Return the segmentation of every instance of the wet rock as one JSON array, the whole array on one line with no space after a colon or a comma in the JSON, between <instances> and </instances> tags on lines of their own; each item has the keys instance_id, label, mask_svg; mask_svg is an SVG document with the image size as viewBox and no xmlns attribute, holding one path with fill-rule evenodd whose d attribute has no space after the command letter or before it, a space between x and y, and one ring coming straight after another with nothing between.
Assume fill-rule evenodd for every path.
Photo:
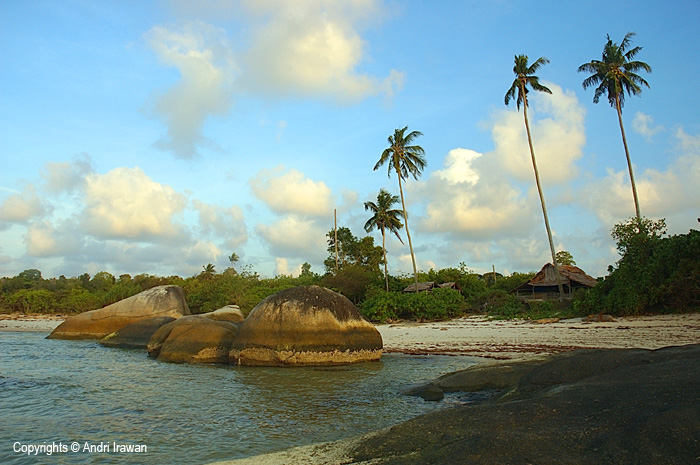
<instances>
[{"instance_id":1,"label":"wet rock","mask_svg":"<svg viewBox=\"0 0 700 465\"><path fill-rule=\"evenodd\" d=\"M376 328L362 317L354 305L342 295L318 286L301 286L282 291L266 298L253 309L242 324L230 355L232 364L270 366L333 365L380 360L382 351L382 339Z\"/></svg>"},{"instance_id":2,"label":"wet rock","mask_svg":"<svg viewBox=\"0 0 700 465\"><path fill-rule=\"evenodd\" d=\"M109 335L99 341L100 344L107 347L133 349L146 349L149 342L153 334L162 326L176 320L172 317L164 316L144 319L128 325Z\"/></svg>"},{"instance_id":3,"label":"wet rock","mask_svg":"<svg viewBox=\"0 0 700 465\"><path fill-rule=\"evenodd\" d=\"M82 313L65 320L47 338L51 339L100 339L130 324L143 319L161 316L167 316L175 318L190 314L182 289L177 286L166 285L152 288L133 296L102 308Z\"/></svg>"}]
</instances>

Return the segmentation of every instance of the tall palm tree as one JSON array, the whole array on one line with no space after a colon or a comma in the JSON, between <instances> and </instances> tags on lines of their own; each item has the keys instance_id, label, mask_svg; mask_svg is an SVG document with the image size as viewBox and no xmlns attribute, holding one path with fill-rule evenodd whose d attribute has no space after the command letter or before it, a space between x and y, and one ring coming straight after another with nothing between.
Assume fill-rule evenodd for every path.
<instances>
[{"instance_id":1,"label":"tall palm tree","mask_svg":"<svg viewBox=\"0 0 700 465\"><path fill-rule=\"evenodd\" d=\"M411 255L416 287L416 293L418 288L417 271L416 262L409 230L408 225L408 216L406 211L404 195L402 185L402 180L407 179L410 173L417 180L421 174L427 163L425 157L425 152L423 148L417 145L411 145L417 137L422 136L422 132L414 131L406 134L407 126L403 128L395 130L394 134L388 137L389 147L383 151L379 160L374 167L375 171L384 164L388 162L388 176L391 177L392 170L397 173L405 226Z\"/></svg>"},{"instance_id":2,"label":"tall palm tree","mask_svg":"<svg viewBox=\"0 0 700 465\"><path fill-rule=\"evenodd\" d=\"M381 189L377 197L377 202L368 201L364 203L365 210L373 213L372 217L368 219L364 226L365 231L369 233L375 229L380 229L382 236L382 245L385 270L385 279L387 293L389 290L388 275L388 269L386 253L386 230L395 234L399 241L404 244L398 232L403 226L401 219L403 216L403 210L392 209L393 205L399 200L399 197L391 194L384 189Z\"/></svg>"},{"instance_id":3,"label":"tall palm tree","mask_svg":"<svg viewBox=\"0 0 700 465\"><path fill-rule=\"evenodd\" d=\"M539 83L539 79L534 73L543 65L549 63L548 59L544 57L540 57L532 64L528 65L528 55L516 55L513 70L516 76L515 80L505 96L505 105L507 106L512 99L516 99L517 109L523 104L524 118L536 183L540 199L554 267L560 295L560 302L563 298L563 289L557 261L544 197L541 185L533 146L527 113L528 105L527 95L529 91L528 86L531 86L534 90L551 94L551 90L545 86Z\"/></svg>"},{"instance_id":4,"label":"tall palm tree","mask_svg":"<svg viewBox=\"0 0 700 465\"><path fill-rule=\"evenodd\" d=\"M624 104L625 91L629 95L636 95L642 92L641 84L649 88L648 82L636 73L641 70L648 72L653 71L649 65L640 61L633 61L633 58L643 49L638 46L628 50L631 43L631 38L635 36L635 32L628 32L619 45L611 40L609 34L603 50L602 60L593 60L578 67L579 72L594 73L583 81L583 89L597 85L594 95L593 102L598 103L601 95L607 94L610 105L616 109L620 126L632 188L637 220L641 222L641 218L639 202L622 117L622 108Z\"/></svg>"}]
</instances>

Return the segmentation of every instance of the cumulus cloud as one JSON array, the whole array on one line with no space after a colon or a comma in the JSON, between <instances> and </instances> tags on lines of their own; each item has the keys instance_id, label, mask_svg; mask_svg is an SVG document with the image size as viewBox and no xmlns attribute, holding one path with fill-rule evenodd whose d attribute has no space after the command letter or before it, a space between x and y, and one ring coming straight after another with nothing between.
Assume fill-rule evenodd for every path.
<instances>
[{"instance_id":1,"label":"cumulus cloud","mask_svg":"<svg viewBox=\"0 0 700 465\"><path fill-rule=\"evenodd\" d=\"M230 46L227 41L225 31L205 23L189 21L176 28L154 27L146 35L146 39L159 58L165 65L177 68L181 77L177 83L164 93L155 97L150 110L155 116L164 120L167 127L167 135L155 144L160 148L170 151L177 157L186 159L196 156L198 147L207 142L202 133L202 127L207 117L215 115L225 115L231 108L233 92L233 80L237 70Z\"/></svg>"},{"instance_id":2,"label":"cumulus cloud","mask_svg":"<svg viewBox=\"0 0 700 465\"><path fill-rule=\"evenodd\" d=\"M529 101L531 106L528 115L539 174L543 185L561 184L569 181L577 176L576 161L583 156L582 149L585 143L584 119L585 109L579 102L574 92L566 90L555 84L546 83L553 94L534 93ZM496 154L502 162L502 168L515 178L522 181L531 181L534 177L530 152L527 140L522 111L504 110L499 113L493 125L492 132Z\"/></svg>"},{"instance_id":3,"label":"cumulus cloud","mask_svg":"<svg viewBox=\"0 0 700 465\"><path fill-rule=\"evenodd\" d=\"M303 2L289 2L276 0L243 2L248 12L258 20L253 30L252 45L245 55L246 72L243 78L247 87L259 92L298 96L319 96L328 97L342 103L349 103L380 94L390 96L403 85L403 73L393 70L384 79L357 71L366 54L365 44L357 30L357 24L370 17L379 13L378 3L372 0L359 0L344 2L321 0L311 0Z\"/></svg>"},{"instance_id":4,"label":"cumulus cloud","mask_svg":"<svg viewBox=\"0 0 700 465\"><path fill-rule=\"evenodd\" d=\"M444 169L433 172L423 187L422 195L430 199L426 209L426 214L419 224L420 229L427 232L467 235L471 238L486 238L503 235L521 234L524 228L532 225L533 207L533 199L528 196L523 196L519 190L507 181L497 169L489 171L486 164L478 165L482 158L496 155L483 155L475 151L458 148L449 152L444 161Z\"/></svg>"},{"instance_id":5,"label":"cumulus cloud","mask_svg":"<svg viewBox=\"0 0 700 465\"><path fill-rule=\"evenodd\" d=\"M26 185L23 189L21 193L9 195L0 205L0 222L15 223L24 224L33 218L40 217L47 213L50 209L39 196L33 185Z\"/></svg>"},{"instance_id":6,"label":"cumulus cloud","mask_svg":"<svg viewBox=\"0 0 700 465\"><path fill-rule=\"evenodd\" d=\"M223 207L216 205L206 203L195 199L192 203L194 209L198 212L199 226L200 231L206 235L211 235L221 238L225 238L222 245L232 249L237 248L247 241L248 237L247 228L243 214L240 208L236 206L230 207Z\"/></svg>"},{"instance_id":7,"label":"cumulus cloud","mask_svg":"<svg viewBox=\"0 0 700 465\"><path fill-rule=\"evenodd\" d=\"M290 213L302 215L327 216L332 212L333 200L331 191L323 181L316 182L305 177L303 173L293 169L286 171L283 166L279 166L273 170L263 169L253 178L249 182L255 196L266 203L272 210L278 213Z\"/></svg>"},{"instance_id":8,"label":"cumulus cloud","mask_svg":"<svg viewBox=\"0 0 700 465\"><path fill-rule=\"evenodd\" d=\"M324 253L327 247L325 235L328 231L312 220L294 215L286 215L270 225L260 224L256 227L256 231L266 242L271 252L278 257L291 257L320 263L325 257Z\"/></svg>"},{"instance_id":9,"label":"cumulus cloud","mask_svg":"<svg viewBox=\"0 0 700 465\"><path fill-rule=\"evenodd\" d=\"M174 238L183 235L182 225L175 222L175 217L186 207L186 198L181 194L174 191L172 187L155 182L139 168L129 168L119 167L103 175L93 173L87 176L85 189L83 226L88 233L101 238L117 238L133 240L146 240L156 238Z\"/></svg>"},{"instance_id":10,"label":"cumulus cloud","mask_svg":"<svg viewBox=\"0 0 700 465\"><path fill-rule=\"evenodd\" d=\"M92 161L88 154L84 154L70 162L50 162L46 163L41 173L46 183L46 187L50 193L72 193L79 190L84 187L85 177L93 171Z\"/></svg>"},{"instance_id":11,"label":"cumulus cloud","mask_svg":"<svg viewBox=\"0 0 700 465\"><path fill-rule=\"evenodd\" d=\"M700 135L689 135L681 128L675 134L679 154L669 165L666 170L648 169L634 172L642 215L652 218L675 218L670 223L678 225L679 233L684 228L696 227L695 219L698 215L698 200L700 196L700 185L697 180L700 179ZM585 188L590 195L582 197L586 204L598 217L602 223L608 226L633 216L635 212L629 175L626 169L618 171L608 169L607 176L589 184Z\"/></svg>"},{"instance_id":12,"label":"cumulus cloud","mask_svg":"<svg viewBox=\"0 0 700 465\"><path fill-rule=\"evenodd\" d=\"M664 130L663 126L653 126L653 118L649 115L645 114L641 112L636 112L632 123L633 129L638 133L644 136L648 140L652 139L654 135Z\"/></svg>"}]
</instances>

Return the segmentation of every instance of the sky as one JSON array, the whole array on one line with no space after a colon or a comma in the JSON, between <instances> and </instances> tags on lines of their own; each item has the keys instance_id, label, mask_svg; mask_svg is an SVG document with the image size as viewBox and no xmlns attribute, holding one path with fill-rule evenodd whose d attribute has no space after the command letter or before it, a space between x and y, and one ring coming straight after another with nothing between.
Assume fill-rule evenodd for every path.
<instances>
[{"instance_id":1,"label":"sky","mask_svg":"<svg viewBox=\"0 0 700 465\"><path fill-rule=\"evenodd\" d=\"M644 47L636 58L651 65L652 73L641 73L651 86L625 100L623 118L643 217L665 218L670 235L697 229L700 212L700 99L692 77L700 74L697 1L618 0L613 12L608 1L443 0L439 1L349 0L114 0L4 0L0 4L0 276L12 276L34 267L46 277L107 273L195 276L210 262L223 272L234 252L241 258L235 268L247 267L263 276L297 275L304 261L321 274L334 219L361 238L369 215L363 207L383 188L398 196L398 179L384 167L373 170L395 129L406 127L424 134L415 140L425 150L427 165L421 176L403 185L418 270L465 266L476 273L537 271L551 259L521 111L503 101L513 81L514 55L551 60L536 73L553 94L531 92L528 116L556 249L569 251L578 265L591 276L604 276L619 257L609 231L613 225L634 216L635 211L617 115L604 97L594 105L592 89L584 90L579 65L601 57L607 34L618 44L628 32L636 32L632 45ZM393 275L413 272L404 230L404 244L387 235L388 269ZM381 245L381 234L374 231L375 244Z\"/></svg>"}]
</instances>

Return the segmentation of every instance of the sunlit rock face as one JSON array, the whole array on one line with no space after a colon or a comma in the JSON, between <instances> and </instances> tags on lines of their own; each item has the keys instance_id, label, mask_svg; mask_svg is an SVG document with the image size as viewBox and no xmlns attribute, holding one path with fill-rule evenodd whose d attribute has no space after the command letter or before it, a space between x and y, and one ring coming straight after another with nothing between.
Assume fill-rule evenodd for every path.
<instances>
[{"instance_id":1,"label":"sunlit rock face","mask_svg":"<svg viewBox=\"0 0 700 465\"><path fill-rule=\"evenodd\" d=\"M148 355L161 361L180 363L216 363L227 364L229 360L229 354L234 340L238 332L238 324L228 321L213 320L204 315L185 316L160 327L153 335L147 345Z\"/></svg>"},{"instance_id":2,"label":"sunlit rock face","mask_svg":"<svg viewBox=\"0 0 700 465\"><path fill-rule=\"evenodd\" d=\"M133 296L102 308L82 313L67 319L56 328L47 338L54 339L100 339L130 324L143 319L164 316L176 318L190 314L182 289L178 286L166 285L152 288Z\"/></svg>"},{"instance_id":3,"label":"sunlit rock face","mask_svg":"<svg viewBox=\"0 0 700 465\"><path fill-rule=\"evenodd\" d=\"M259 366L284 366L335 365L380 360L382 352L382 339L377 329L362 317L356 308L346 297L327 289L316 286L302 286L284 290L261 301L250 313L241 326L230 354L232 364Z\"/></svg>"},{"instance_id":4,"label":"sunlit rock face","mask_svg":"<svg viewBox=\"0 0 700 465\"><path fill-rule=\"evenodd\" d=\"M202 314L202 315L207 317L213 320L223 321L238 322L242 322L245 318L240 308L236 305L228 305L214 311Z\"/></svg>"}]
</instances>

